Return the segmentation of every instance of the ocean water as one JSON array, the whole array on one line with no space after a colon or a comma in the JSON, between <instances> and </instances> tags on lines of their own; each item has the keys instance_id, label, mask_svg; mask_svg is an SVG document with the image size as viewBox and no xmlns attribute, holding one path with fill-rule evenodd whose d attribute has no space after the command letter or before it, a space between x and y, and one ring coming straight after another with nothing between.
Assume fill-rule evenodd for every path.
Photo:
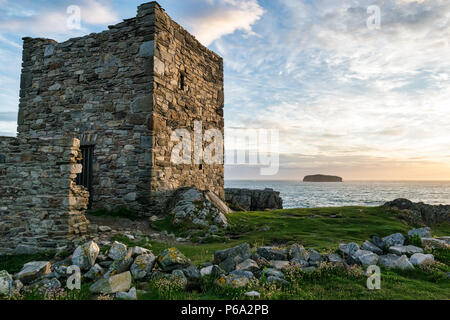
<instances>
[{"instance_id":1,"label":"ocean water","mask_svg":"<svg viewBox=\"0 0 450 320\"><path fill-rule=\"evenodd\" d=\"M260 189L271 188L279 192L283 200L283 204L284 208L301 208L324 207L351 206L378 206L398 198L405 198L415 202L422 202L435 205L440 204L450 204L450 182L418 182L410 181L406 182L396 181L388 181L384 182L376 181L352 181L340 183L310 183L291 181L255 181L233 180L225 180L225 188L237 188Z\"/></svg>"}]
</instances>

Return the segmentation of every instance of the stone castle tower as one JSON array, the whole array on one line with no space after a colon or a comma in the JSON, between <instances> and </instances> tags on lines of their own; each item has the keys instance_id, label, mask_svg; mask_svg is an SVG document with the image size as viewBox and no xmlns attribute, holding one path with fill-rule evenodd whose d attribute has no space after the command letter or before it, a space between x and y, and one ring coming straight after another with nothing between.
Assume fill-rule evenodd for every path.
<instances>
[{"instance_id":1,"label":"stone castle tower","mask_svg":"<svg viewBox=\"0 0 450 320\"><path fill-rule=\"evenodd\" d=\"M201 190L211 190L224 199L224 179L223 166L202 164L174 166L171 162L171 152L175 142L170 141L172 132L179 128L185 128L194 133L194 121L199 120L203 122L203 129L216 128L223 131L224 123L223 62L221 57L206 48L167 15L157 2L151 2L140 6L136 17L110 27L108 31L58 43L52 40L25 38L18 127L19 136L25 135L33 137L55 137L69 134L81 141L81 148L84 154L84 169L82 183L89 188L93 208L110 208L123 205L144 212L151 210L168 191L187 186L194 186Z\"/></svg>"},{"instance_id":2,"label":"stone castle tower","mask_svg":"<svg viewBox=\"0 0 450 320\"><path fill-rule=\"evenodd\" d=\"M194 133L194 122L201 121L203 130L213 129L224 130L223 108L224 100L222 58L202 45L191 35L168 16L158 3L152 2L139 6L137 16L110 27L107 31L57 43L54 39L24 38L23 56L17 138L0 138L0 247L11 247L23 241L41 245L53 246L56 241L65 239L67 231L73 235L87 229L84 215L87 199L81 184L89 190L91 209L128 207L145 216L164 211L167 199L179 188L193 186L200 190L210 190L224 200L224 164L197 163L177 165L171 162L172 148L178 143L170 139L175 129L185 129Z\"/></svg>"}]
</instances>

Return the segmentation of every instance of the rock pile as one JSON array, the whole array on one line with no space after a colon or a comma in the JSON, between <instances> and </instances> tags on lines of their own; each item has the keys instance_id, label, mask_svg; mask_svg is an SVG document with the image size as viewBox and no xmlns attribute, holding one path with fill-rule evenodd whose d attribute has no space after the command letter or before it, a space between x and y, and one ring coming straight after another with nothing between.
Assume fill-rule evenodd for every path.
<instances>
[{"instance_id":1,"label":"rock pile","mask_svg":"<svg viewBox=\"0 0 450 320\"><path fill-rule=\"evenodd\" d=\"M20 272L12 276L5 271L0 271L0 295L9 296L28 287L36 287L47 290L62 288L71 274L68 270L76 266L82 271L81 279L92 283L90 290L92 294L113 295L118 299L137 300L136 284L151 279L165 279L181 283L183 288L198 284L200 279L207 276L213 276L219 285L238 287L244 287L252 281L261 281L281 286L289 284L286 270L294 265L305 272L312 272L325 263L347 267L358 265L365 267L372 265L379 265L387 268L410 269L434 262L434 255L425 253L422 248L409 244L409 236L422 235L422 245L433 248L450 247L449 238L431 238L429 227L409 231L407 236L397 233L382 238L374 237L360 245L354 242L341 244L335 253L322 254L311 248L307 249L296 243L287 248L272 246L259 247L252 251L249 245L245 243L228 249L216 251L212 262L203 264L198 268L176 248L168 248L156 256L148 249L140 247L129 248L123 243L115 242L108 248L101 249L93 240L77 247L71 256L62 261L53 262L45 261L36 261L25 264ZM259 297L258 292L247 292L248 297Z\"/></svg>"}]
</instances>

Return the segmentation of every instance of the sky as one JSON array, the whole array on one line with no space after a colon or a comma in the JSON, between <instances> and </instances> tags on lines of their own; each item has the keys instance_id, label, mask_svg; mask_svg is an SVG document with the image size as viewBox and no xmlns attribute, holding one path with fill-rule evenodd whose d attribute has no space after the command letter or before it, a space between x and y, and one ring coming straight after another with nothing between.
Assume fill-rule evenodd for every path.
<instances>
[{"instance_id":1,"label":"sky","mask_svg":"<svg viewBox=\"0 0 450 320\"><path fill-rule=\"evenodd\" d=\"M198 40L223 57L225 66L225 124L227 134L241 129L276 130L278 134L279 168L274 175L262 176L260 166L226 165L226 179L301 180L304 175L317 173L339 175L346 180L450 180L450 0L161 0L161 5L171 17L196 36ZM15 135L19 92L22 36L53 38L58 41L104 30L110 25L135 16L137 7L143 1L127 0L0 0L0 135ZM81 30L73 30L67 26L68 8L71 4L81 7ZM378 28L369 27L367 21L374 14L367 9L374 4L380 9L380 23ZM225 144L227 155L242 147L228 139Z\"/></svg>"}]
</instances>

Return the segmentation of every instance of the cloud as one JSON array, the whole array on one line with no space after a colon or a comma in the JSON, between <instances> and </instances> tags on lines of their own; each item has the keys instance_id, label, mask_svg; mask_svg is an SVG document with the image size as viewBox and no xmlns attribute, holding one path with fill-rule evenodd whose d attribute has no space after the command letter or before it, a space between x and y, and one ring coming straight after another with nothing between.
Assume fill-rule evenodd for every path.
<instances>
[{"instance_id":1,"label":"cloud","mask_svg":"<svg viewBox=\"0 0 450 320\"><path fill-rule=\"evenodd\" d=\"M190 12L189 16L183 21L186 26L197 38L201 42L206 46L225 35L233 34L236 31L242 31L248 35L253 34L252 25L260 19L264 13L264 9L258 4L257 0L205 0L203 5L194 12Z\"/></svg>"},{"instance_id":2,"label":"cloud","mask_svg":"<svg viewBox=\"0 0 450 320\"><path fill-rule=\"evenodd\" d=\"M101 0L82 0L76 4L80 9L81 29L72 29L68 23L73 12L68 12L68 8L73 4L69 1L62 1L56 4L52 2L47 6L41 3L38 7L33 4L26 1L21 7L17 6L13 8L7 8L1 7L1 11L5 11L9 14L3 14L0 20L0 32L17 34L18 33L29 36L35 36L50 37L62 40L72 36L77 36L87 32L88 30L87 26L92 25L102 25L119 21L119 16L112 8L109 1ZM5 6L9 6L8 2Z\"/></svg>"}]
</instances>

